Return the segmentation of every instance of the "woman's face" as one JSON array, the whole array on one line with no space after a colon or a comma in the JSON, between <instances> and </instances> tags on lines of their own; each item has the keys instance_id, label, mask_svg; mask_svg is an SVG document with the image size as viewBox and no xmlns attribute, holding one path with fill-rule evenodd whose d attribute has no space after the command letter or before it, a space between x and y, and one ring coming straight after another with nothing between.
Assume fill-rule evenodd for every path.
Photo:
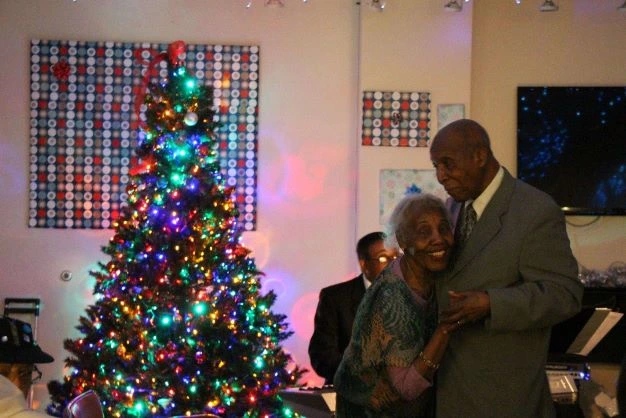
<instances>
[{"instance_id":1,"label":"woman's face","mask_svg":"<svg viewBox=\"0 0 626 418\"><path fill-rule=\"evenodd\" d=\"M413 260L418 267L424 272L436 272L444 270L447 266L451 254L453 242L453 234L449 223L447 219L443 214L436 210L430 210L418 216L415 222L414 241L413 245L409 244L407 253Z\"/></svg>"}]
</instances>

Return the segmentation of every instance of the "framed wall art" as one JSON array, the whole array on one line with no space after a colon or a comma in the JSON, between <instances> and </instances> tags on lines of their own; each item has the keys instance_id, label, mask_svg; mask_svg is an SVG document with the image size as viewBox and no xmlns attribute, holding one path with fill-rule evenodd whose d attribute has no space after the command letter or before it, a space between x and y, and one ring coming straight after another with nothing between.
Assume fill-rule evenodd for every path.
<instances>
[{"instance_id":1,"label":"framed wall art","mask_svg":"<svg viewBox=\"0 0 626 418\"><path fill-rule=\"evenodd\" d=\"M141 114L136 108L135 98L141 94L143 77L149 62L160 53L167 50L167 43L48 40L32 40L30 46L30 167L29 228L108 228L127 198L125 190L129 177L129 168L137 162L134 152ZM227 186L233 187L241 223L246 231L256 228L257 172L257 137L259 66L259 46L187 44L185 57L186 67L201 81L214 88L214 103L221 125L217 132L221 170ZM163 61L151 75L154 80L168 75Z\"/></svg>"},{"instance_id":2,"label":"framed wall art","mask_svg":"<svg viewBox=\"0 0 626 418\"><path fill-rule=\"evenodd\" d=\"M362 146L416 147L426 147L430 138L430 93L426 92L371 91L365 91L363 95Z\"/></svg>"},{"instance_id":3,"label":"framed wall art","mask_svg":"<svg viewBox=\"0 0 626 418\"><path fill-rule=\"evenodd\" d=\"M382 169L379 176L380 183L379 224L384 225L398 202L405 196L412 193L430 193L436 195L445 201L449 196L437 180L434 169L421 170L415 169Z\"/></svg>"},{"instance_id":4,"label":"framed wall art","mask_svg":"<svg viewBox=\"0 0 626 418\"><path fill-rule=\"evenodd\" d=\"M457 120L465 118L465 108L464 104L440 104L437 107L438 127L438 131L451 122Z\"/></svg>"}]
</instances>

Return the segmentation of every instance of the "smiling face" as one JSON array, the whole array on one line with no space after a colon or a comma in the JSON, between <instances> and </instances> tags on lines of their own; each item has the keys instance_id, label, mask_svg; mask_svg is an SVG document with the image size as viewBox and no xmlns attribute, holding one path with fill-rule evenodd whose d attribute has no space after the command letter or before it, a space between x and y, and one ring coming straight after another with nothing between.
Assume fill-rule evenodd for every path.
<instances>
[{"instance_id":1,"label":"smiling face","mask_svg":"<svg viewBox=\"0 0 626 418\"><path fill-rule=\"evenodd\" d=\"M428 210L417 217L414 224L415 228L414 236L411 242L406 243L406 256L410 257L416 266L425 277L433 272L443 271L447 266L450 256L453 243L453 234L449 223L445 215L437 210Z\"/></svg>"}]
</instances>

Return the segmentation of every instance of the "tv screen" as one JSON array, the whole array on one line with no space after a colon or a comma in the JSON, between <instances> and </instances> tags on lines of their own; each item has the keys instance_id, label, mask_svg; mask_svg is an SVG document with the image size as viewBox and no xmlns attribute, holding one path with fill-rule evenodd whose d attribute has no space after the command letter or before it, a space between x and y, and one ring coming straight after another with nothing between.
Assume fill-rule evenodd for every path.
<instances>
[{"instance_id":1,"label":"tv screen","mask_svg":"<svg viewBox=\"0 0 626 418\"><path fill-rule=\"evenodd\" d=\"M529 87L518 87L517 132L518 178L551 195L567 215L626 215L626 87L559 87L533 86Z\"/></svg>"}]
</instances>

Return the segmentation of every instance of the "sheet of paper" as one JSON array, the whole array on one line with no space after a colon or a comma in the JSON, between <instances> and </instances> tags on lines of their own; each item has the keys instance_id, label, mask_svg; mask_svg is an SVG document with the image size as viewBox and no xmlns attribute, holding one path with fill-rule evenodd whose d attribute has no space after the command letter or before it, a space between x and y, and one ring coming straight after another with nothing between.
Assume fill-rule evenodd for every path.
<instances>
[{"instance_id":1,"label":"sheet of paper","mask_svg":"<svg viewBox=\"0 0 626 418\"><path fill-rule=\"evenodd\" d=\"M576 393L578 390L574 380L571 376L565 375L548 375L549 384L551 394L555 394Z\"/></svg>"},{"instance_id":2,"label":"sheet of paper","mask_svg":"<svg viewBox=\"0 0 626 418\"><path fill-rule=\"evenodd\" d=\"M613 311L607 308L596 308L593 314L579 333L568 349L566 353L587 356L615 325L622 317L623 313Z\"/></svg>"},{"instance_id":3,"label":"sheet of paper","mask_svg":"<svg viewBox=\"0 0 626 418\"><path fill-rule=\"evenodd\" d=\"M329 392L325 393L322 393L322 397L328 407L330 412L335 412L336 410L336 392Z\"/></svg>"}]
</instances>

